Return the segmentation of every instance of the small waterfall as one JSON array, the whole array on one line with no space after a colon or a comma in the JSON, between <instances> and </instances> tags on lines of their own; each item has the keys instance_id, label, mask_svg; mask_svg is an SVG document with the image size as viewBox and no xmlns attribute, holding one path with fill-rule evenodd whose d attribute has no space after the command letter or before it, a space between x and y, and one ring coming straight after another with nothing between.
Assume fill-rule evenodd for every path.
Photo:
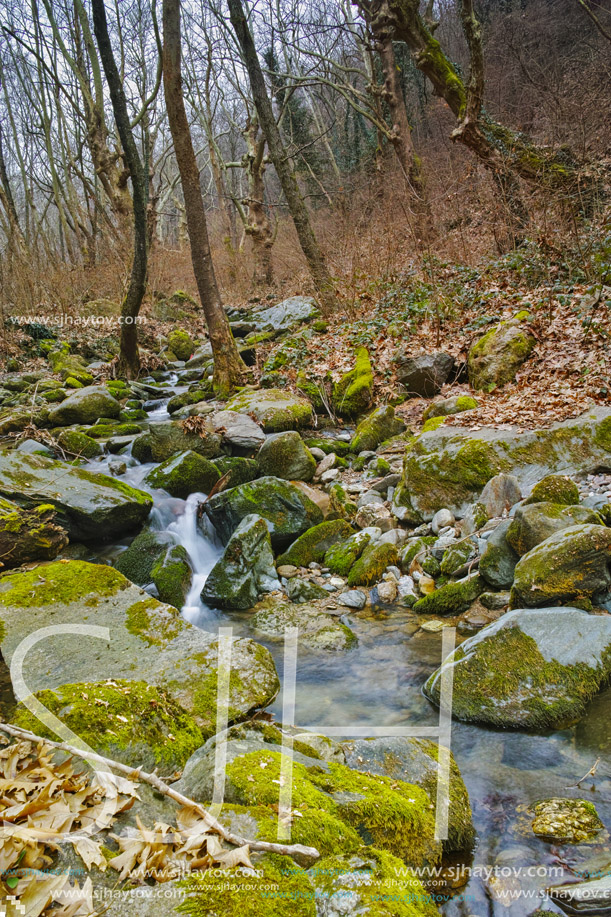
<instances>
[{"instance_id":1,"label":"small waterfall","mask_svg":"<svg viewBox=\"0 0 611 917\"><path fill-rule=\"evenodd\" d=\"M200 594L209 573L222 554L222 548L215 543L213 532L208 527L205 534L200 528L197 521L198 506L206 497L201 492L189 495L184 504L184 512L168 526L167 530L179 544L183 546L188 553L194 574L191 588L182 611L183 616L190 622L206 629L216 629L218 618L217 613L205 607L200 599Z\"/></svg>"}]
</instances>

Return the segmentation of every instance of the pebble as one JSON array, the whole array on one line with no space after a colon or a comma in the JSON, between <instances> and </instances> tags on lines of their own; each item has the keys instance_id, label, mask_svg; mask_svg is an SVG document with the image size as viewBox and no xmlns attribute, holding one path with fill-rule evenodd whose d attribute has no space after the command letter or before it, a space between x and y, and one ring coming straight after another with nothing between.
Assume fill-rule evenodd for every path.
<instances>
[{"instance_id":1,"label":"pebble","mask_svg":"<svg viewBox=\"0 0 611 917\"><path fill-rule=\"evenodd\" d=\"M345 579L341 577L337 576L333 576L330 580L330 584L336 587L340 587L345 585Z\"/></svg>"},{"instance_id":2,"label":"pebble","mask_svg":"<svg viewBox=\"0 0 611 917\"><path fill-rule=\"evenodd\" d=\"M340 594L337 598L338 602L345 606L359 610L363 609L365 607L367 600L366 594L360 590L350 590Z\"/></svg>"},{"instance_id":3,"label":"pebble","mask_svg":"<svg viewBox=\"0 0 611 917\"><path fill-rule=\"evenodd\" d=\"M310 451L312 455L316 460L317 462L321 462L326 457L326 453L321 449L317 447L311 447Z\"/></svg>"},{"instance_id":4,"label":"pebble","mask_svg":"<svg viewBox=\"0 0 611 917\"><path fill-rule=\"evenodd\" d=\"M397 581L393 578L387 581L379 583L372 592L372 603L374 603L373 593L377 592L377 597L380 602L387 604L394 602L397 597Z\"/></svg>"},{"instance_id":5,"label":"pebble","mask_svg":"<svg viewBox=\"0 0 611 917\"><path fill-rule=\"evenodd\" d=\"M422 623L420 626L421 630L428 632L435 633L439 632L445 627L450 625L443 621L433 619Z\"/></svg>"},{"instance_id":6,"label":"pebble","mask_svg":"<svg viewBox=\"0 0 611 917\"><path fill-rule=\"evenodd\" d=\"M320 477L321 483L329 483L334 480L338 477L340 472L338 468L330 468L323 473Z\"/></svg>"},{"instance_id":7,"label":"pebble","mask_svg":"<svg viewBox=\"0 0 611 917\"><path fill-rule=\"evenodd\" d=\"M318 563L313 561L308 564L308 568L312 570L318 570L318 571L322 570L322 566Z\"/></svg>"},{"instance_id":8,"label":"pebble","mask_svg":"<svg viewBox=\"0 0 611 917\"><path fill-rule=\"evenodd\" d=\"M441 533L442 529L446 528L454 524L455 520L454 514L449 509L440 509L434 516L431 523L432 532L437 535Z\"/></svg>"},{"instance_id":9,"label":"pebble","mask_svg":"<svg viewBox=\"0 0 611 917\"><path fill-rule=\"evenodd\" d=\"M316 474L319 478L327 471L333 468L336 463L337 459L336 454L332 452L324 456L318 465L316 470Z\"/></svg>"},{"instance_id":10,"label":"pebble","mask_svg":"<svg viewBox=\"0 0 611 917\"><path fill-rule=\"evenodd\" d=\"M297 566L291 565L282 565L277 568L278 575L287 579L293 577L297 574L298 570Z\"/></svg>"},{"instance_id":11,"label":"pebble","mask_svg":"<svg viewBox=\"0 0 611 917\"><path fill-rule=\"evenodd\" d=\"M127 470L127 466L125 462L116 461L109 463L108 467L111 474L117 476L125 474Z\"/></svg>"}]
</instances>

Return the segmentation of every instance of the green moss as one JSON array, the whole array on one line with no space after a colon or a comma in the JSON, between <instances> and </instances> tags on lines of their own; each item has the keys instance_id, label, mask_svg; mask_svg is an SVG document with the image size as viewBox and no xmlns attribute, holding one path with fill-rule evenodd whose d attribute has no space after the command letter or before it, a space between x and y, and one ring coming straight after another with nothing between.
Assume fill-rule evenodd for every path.
<instances>
[{"instance_id":1,"label":"green moss","mask_svg":"<svg viewBox=\"0 0 611 917\"><path fill-rule=\"evenodd\" d=\"M192 339L188 333L183 330L175 329L168 335L168 350L175 355L178 360L187 361L193 353L194 349L194 344Z\"/></svg>"},{"instance_id":2,"label":"green moss","mask_svg":"<svg viewBox=\"0 0 611 917\"><path fill-rule=\"evenodd\" d=\"M183 407L193 405L206 399L210 393L202 387L194 390L190 390L174 396L168 402L167 407L168 413L172 414Z\"/></svg>"},{"instance_id":3,"label":"green moss","mask_svg":"<svg viewBox=\"0 0 611 917\"><path fill-rule=\"evenodd\" d=\"M576 483L566 476L552 475L547 476L537 483L533 489L525 504L529 504L545 502L569 505L575 505L580 503L580 494Z\"/></svg>"},{"instance_id":4,"label":"green moss","mask_svg":"<svg viewBox=\"0 0 611 917\"><path fill-rule=\"evenodd\" d=\"M137 535L128 548L117 559L114 564L117 570L133 582L140 586L148 585L152 580L152 573L154 565L167 552L168 540L162 534L150 531L145 531Z\"/></svg>"},{"instance_id":5,"label":"green moss","mask_svg":"<svg viewBox=\"0 0 611 917\"><path fill-rule=\"evenodd\" d=\"M398 562L398 551L394 545L387 544L367 545L361 556L352 567L348 576L348 586L373 585L381 580L382 575L387 567Z\"/></svg>"},{"instance_id":6,"label":"green moss","mask_svg":"<svg viewBox=\"0 0 611 917\"><path fill-rule=\"evenodd\" d=\"M370 536L359 534L342 543L338 543L329 548L324 557L324 565L328 567L332 573L343 576L347 576L354 565L370 542Z\"/></svg>"},{"instance_id":7,"label":"green moss","mask_svg":"<svg viewBox=\"0 0 611 917\"><path fill-rule=\"evenodd\" d=\"M105 438L117 436L128 436L140 434L142 431L140 425L135 423L121 423L117 422L107 423L98 423L87 429L87 435L95 439Z\"/></svg>"},{"instance_id":8,"label":"green moss","mask_svg":"<svg viewBox=\"0 0 611 917\"><path fill-rule=\"evenodd\" d=\"M159 614L160 604L157 599L151 598L134 603L126 609L126 629L150 646L162 646L173 639L177 634L180 628L179 618Z\"/></svg>"},{"instance_id":9,"label":"green moss","mask_svg":"<svg viewBox=\"0 0 611 917\"><path fill-rule=\"evenodd\" d=\"M323 522L310 529L296 540L277 560L277 566L289 564L306 568L310 562L321 563L330 547L340 541L344 541L355 532L346 521L339 519Z\"/></svg>"},{"instance_id":10,"label":"green moss","mask_svg":"<svg viewBox=\"0 0 611 917\"><path fill-rule=\"evenodd\" d=\"M234 917L237 913L245 917L284 917L288 912L295 917L317 917L314 895L306 872L298 867L289 857L266 854L264 858L257 861L255 874L245 870L233 870L229 876L222 871L206 870L196 873L180 883L188 896L179 906L176 912L193 917Z\"/></svg>"},{"instance_id":11,"label":"green moss","mask_svg":"<svg viewBox=\"0 0 611 917\"><path fill-rule=\"evenodd\" d=\"M163 489L176 498L185 499L192 493L200 492L208 494L220 477L219 470L211 461L193 451L186 451L173 456L152 470L146 477L146 482L153 487Z\"/></svg>"},{"instance_id":12,"label":"green moss","mask_svg":"<svg viewBox=\"0 0 611 917\"><path fill-rule=\"evenodd\" d=\"M404 572L408 573L412 562L422 552L427 553L427 549L437 541L437 536L424 536L415 539L411 539L402 552L400 560L401 566Z\"/></svg>"},{"instance_id":13,"label":"green moss","mask_svg":"<svg viewBox=\"0 0 611 917\"><path fill-rule=\"evenodd\" d=\"M218 703L218 671L215 670L194 685L192 691L192 708L202 729L205 739L215 734ZM228 721L231 723L244 717L243 711L231 703L231 698L244 694L244 682L236 670L232 668L229 677L229 694ZM203 656L201 660L202 665L210 665L211 660ZM169 682L167 687L171 694L174 687L173 682ZM260 652L265 653L265 648L260 645ZM254 702L253 707L258 706ZM216 665L216 655L214 661Z\"/></svg>"},{"instance_id":14,"label":"green moss","mask_svg":"<svg viewBox=\"0 0 611 917\"><path fill-rule=\"evenodd\" d=\"M184 605L190 588L192 577L192 571L186 550L182 545L175 545L165 552L163 556L158 559L154 565L151 572L152 579L157 589L160 601L171 605L180 610Z\"/></svg>"},{"instance_id":15,"label":"green moss","mask_svg":"<svg viewBox=\"0 0 611 917\"><path fill-rule=\"evenodd\" d=\"M332 399L334 409L339 416L353 418L365 412L371 404L373 387L373 374L368 352L365 347L359 347L355 353L355 368L343 376L333 387Z\"/></svg>"},{"instance_id":16,"label":"green moss","mask_svg":"<svg viewBox=\"0 0 611 917\"><path fill-rule=\"evenodd\" d=\"M362 451L375 450L382 442L403 431L405 426L403 422L396 417L392 405L379 407L363 420L358 425L350 446L350 451L356 454Z\"/></svg>"},{"instance_id":17,"label":"green moss","mask_svg":"<svg viewBox=\"0 0 611 917\"><path fill-rule=\"evenodd\" d=\"M469 539L465 539L449 547L444 554L440 566L440 572L445 575L451 575L462 566L470 559L475 556L477 549L476 545Z\"/></svg>"},{"instance_id":18,"label":"green moss","mask_svg":"<svg viewBox=\"0 0 611 917\"><path fill-rule=\"evenodd\" d=\"M61 433L58 438L58 442L61 448L66 452L76 456L81 456L85 458L91 458L101 454L103 450L98 443L92 438L83 433L73 430L66 430Z\"/></svg>"},{"instance_id":19,"label":"green moss","mask_svg":"<svg viewBox=\"0 0 611 917\"><path fill-rule=\"evenodd\" d=\"M71 389L75 389L84 388L83 383L79 381L71 376L69 376L65 381L65 386Z\"/></svg>"},{"instance_id":20,"label":"green moss","mask_svg":"<svg viewBox=\"0 0 611 917\"><path fill-rule=\"evenodd\" d=\"M309 449L316 448L320 449L327 454L334 453L339 456L344 457L350 453L351 449L350 443L340 440L336 440L328 438L314 438L310 437L303 440Z\"/></svg>"},{"instance_id":21,"label":"green moss","mask_svg":"<svg viewBox=\"0 0 611 917\"><path fill-rule=\"evenodd\" d=\"M259 476L259 468L255 459L227 456L212 460L212 464L216 467L219 472L220 476L228 475L227 479L224 486L226 490L254 480Z\"/></svg>"},{"instance_id":22,"label":"green moss","mask_svg":"<svg viewBox=\"0 0 611 917\"><path fill-rule=\"evenodd\" d=\"M144 766L144 759L150 751L151 762L156 766L175 769L182 767L193 753L203 742L202 732L192 717L164 691L140 681L115 680L103 683L84 683L63 685L57 689L40 691L35 696L56 716L93 749L134 766ZM44 727L36 717L20 704L13 715L13 723L47 738L55 738L53 731Z\"/></svg>"},{"instance_id":23,"label":"green moss","mask_svg":"<svg viewBox=\"0 0 611 917\"><path fill-rule=\"evenodd\" d=\"M33 608L56 603L69 604L92 598L95 603L100 599L113 595L129 586L129 582L120 573L105 565L92 564L75 560L68 563L58 562L40 565L36 569L5 576L0 579L0 605L18 607L29 607Z\"/></svg>"},{"instance_id":24,"label":"green moss","mask_svg":"<svg viewBox=\"0 0 611 917\"><path fill-rule=\"evenodd\" d=\"M436 430L445 423L445 416L436 416L426 420L422 428L422 432L425 433Z\"/></svg>"},{"instance_id":25,"label":"green moss","mask_svg":"<svg viewBox=\"0 0 611 917\"><path fill-rule=\"evenodd\" d=\"M486 588L486 584L478 574L462 581L447 583L428 595L418 600L412 608L417 614L447 615L458 615L467 610L471 605Z\"/></svg>"}]
</instances>

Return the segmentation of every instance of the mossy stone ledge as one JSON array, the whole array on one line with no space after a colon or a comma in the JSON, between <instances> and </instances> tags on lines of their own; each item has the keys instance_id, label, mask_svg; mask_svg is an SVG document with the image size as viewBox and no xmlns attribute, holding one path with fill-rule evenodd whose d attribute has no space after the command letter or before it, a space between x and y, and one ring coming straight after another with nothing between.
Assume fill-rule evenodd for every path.
<instances>
[{"instance_id":1,"label":"mossy stone ledge","mask_svg":"<svg viewBox=\"0 0 611 917\"><path fill-rule=\"evenodd\" d=\"M243 389L227 403L226 408L232 411L252 416L262 427L265 433L273 433L291 430L299 430L306 427L312 426L314 417L311 403L308 399L280 389L257 390L253 389Z\"/></svg>"},{"instance_id":2,"label":"mossy stone ledge","mask_svg":"<svg viewBox=\"0 0 611 917\"><path fill-rule=\"evenodd\" d=\"M306 568L311 562L321 563L332 546L344 542L354 534L354 530L344 519L336 519L322 522L311 528L297 539L277 560L277 566L289 564Z\"/></svg>"}]
</instances>

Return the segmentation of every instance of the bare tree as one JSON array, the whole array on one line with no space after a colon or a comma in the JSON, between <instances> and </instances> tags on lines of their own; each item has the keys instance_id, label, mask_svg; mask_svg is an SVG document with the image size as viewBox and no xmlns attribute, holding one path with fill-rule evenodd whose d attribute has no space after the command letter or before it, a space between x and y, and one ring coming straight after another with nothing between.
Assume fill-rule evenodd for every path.
<instances>
[{"instance_id":1,"label":"bare tree","mask_svg":"<svg viewBox=\"0 0 611 917\"><path fill-rule=\"evenodd\" d=\"M226 396L238 385L242 384L245 367L240 357L221 301L210 250L206 217L200 186L200 178L182 93L181 70L180 0L163 0L163 73L166 107L183 191L193 267L199 293L208 327L214 360L214 383L218 394Z\"/></svg>"}]
</instances>

